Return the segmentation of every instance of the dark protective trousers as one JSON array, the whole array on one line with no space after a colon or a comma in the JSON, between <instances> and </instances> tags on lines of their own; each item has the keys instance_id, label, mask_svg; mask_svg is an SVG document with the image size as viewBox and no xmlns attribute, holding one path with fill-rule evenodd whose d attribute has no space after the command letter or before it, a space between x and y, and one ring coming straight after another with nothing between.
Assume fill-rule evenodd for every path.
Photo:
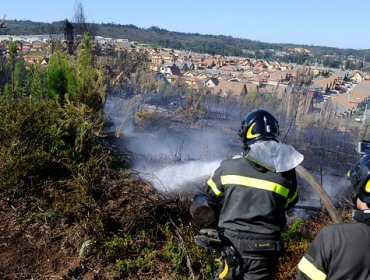
<instances>
[{"instance_id":1,"label":"dark protective trousers","mask_svg":"<svg viewBox=\"0 0 370 280\"><path fill-rule=\"evenodd\" d=\"M261 254L262 259L243 258L240 267L236 267L232 264L227 264L227 270L225 270L225 259L219 269L216 273L215 280L221 280L219 279L228 280L234 279L241 280L273 280L278 271L278 262L279 254ZM256 258L256 255L252 256Z\"/></svg>"},{"instance_id":2,"label":"dark protective trousers","mask_svg":"<svg viewBox=\"0 0 370 280\"><path fill-rule=\"evenodd\" d=\"M273 280L278 271L278 261L284 249L281 240L271 240L270 238L262 239L264 238L256 239L241 238L240 233L235 234L229 231L225 231L225 237L229 244L233 247L236 254L232 254L228 253L227 246L223 253L222 264L219 270L217 271L215 279L222 279L226 280L230 279L267 280Z\"/></svg>"}]
</instances>

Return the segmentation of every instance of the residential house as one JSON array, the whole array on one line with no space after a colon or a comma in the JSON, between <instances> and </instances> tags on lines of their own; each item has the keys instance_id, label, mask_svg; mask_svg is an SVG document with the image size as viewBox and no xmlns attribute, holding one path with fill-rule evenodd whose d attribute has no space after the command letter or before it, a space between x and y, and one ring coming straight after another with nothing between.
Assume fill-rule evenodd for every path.
<instances>
[{"instance_id":1,"label":"residential house","mask_svg":"<svg viewBox=\"0 0 370 280\"><path fill-rule=\"evenodd\" d=\"M185 71L187 72L183 72L183 77L190 77L195 78L197 75L198 74L193 71Z\"/></svg>"},{"instance_id":2,"label":"residential house","mask_svg":"<svg viewBox=\"0 0 370 280\"><path fill-rule=\"evenodd\" d=\"M235 72L238 70L237 67L232 65L226 64L227 65L223 65L220 67L218 68L222 71L226 71Z\"/></svg>"},{"instance_id":3,"label":"residential house","mask_svg":"<svg viewBox=\"0 0 370 280\"><path fill-rule=\"evenodd\" d=\"M253 67L253 65L251 61L249 60L251 59L246 59L239 61L238 65L244 67L249 68Z\"/></svg>"},{"instance_id":4,"label":"residential house","mask_svg":"<svg viewBox=\"0 0 370 280\"><path fill-rule=\"evenodd\" d=\"M239 82L233 82L220 80L218 85L212 88L211 89L214 95L215 94L224 97L226 97L230 95L237 96L246 96L248 92L247 88L245 83Z\"/></svg>"},{"instance_id":5,"label":"residential house","mask_svg":"<svg viewBox=\"0 0 370 280\"><path fill-rule=\"evenodd\" d=\"M205 69L206 67L206 66L203 61L203 59L194 59L193 57L192 61L194 65L194 69Z\"/></svg>"},{"instance_id":6,"label":"residential house","mask_svg":"<svg viewBox=\"0 0 370 280\"><path fill-rule=\"evenodd\" d=\"M209 78L205 83L205 86L209 88L213 88L217 86L218 86L219 82L220 81L216 78L212 77L213 78Z\"/></svg>"},{"instance_id":7,"label":"residential house","mask_svg":"<svg viewBox=\"0 0 370 280\"><path fill-rule=\"evenodd\" d=\"M163 65L160 70L160 73L167 77L168 76L181 76L181 71L179 67L174 64L172 65Z\"/></svg>"},{"instance_id":8,"label":"residential house","mask_svg":"<svg viewBox=\"0 0 370 280\"><path fill-rule=\"evenodd\" d=\"M206 74L208 73L201 72L203 73L199 73L197 76L198 79L203 80L208 79L210 75Z\"/></svg>"},{"instance_id":9,"label":"residential house","mask_svg":"<svg viewBox=\"0 0 370 280\"><path fill-rule=\"evenodd\" d=\"M258 60L255 64L254 62L254 67L260 69L267 69L267 67L264 61L260 60Z\"/></svg>"},{"instance_id":10,"label":"residential house","mask_svg":"<svg viewBox=\"0 0 370 280\"><path fill-rule=\"evenodd\" d=\"M204 62L205 67L210 68L214 67L217 63L218 61L216 57L212 55L209 55L208 57L204 59L203 64Z\"/></svg>"},{"instance_id":11,"label":"residential house","mask_svg":"<svg viewBox=\"0 0 370 280\"><path fill-rule=\"evenodd\" d=\"M152 63L158 65L162 65L163 61L162 57L159 51L158 51L154 49L149 52L149 58Z\"/></svg>"},{"instance_id":12,"label":"residential house","mask_svg":"<svg viewBox=\"0 0 370 280\"><path fill-rule=\"evenodd\" d=\"M267 79L267 84L269 85L276 86L279 84L284 84L286 85L290 83L290 73L289 73L286 71L275 71L270 73L268 78Z\"/></svg>"},{"instance_id":13,"label":"residential house","mask_svg":"<svg viewBox=\"0 0 370 280\"><path fill-rule=\"evenodd\" d=\"M162 59L163 61L168 62L166 63L172 62L172 63L176 61L176 56L173 50L161 50L160 55L161 53Z\"/></svg>"},{"instance_id":14,"label":"residential house","mask_svg":"<svg viewBox=\"0 0 370 280\"><path fill-rule=\"evenodd\" d=\"M192 54L191 58L189 60L193 62L195 70L196 69L205 69L206 67L205 63L204 62L205 59L204 55L198 54Z\"/></svg>"},{"instance_id":15,"label":"residential house","mask_svg":"<svg viewBox=\"0 0 370 280\"><path fill-rule=\"evenodd\" d=\"M186 61L184 62L175 62L174 64L179 67L181 71L185 71L194 70L194 64L190 61Z\"/></svg>"},{"instance_id":16,"label":"residential house","mask_svg":"<svg viewBox=\"0 0 370 280\"><path fill-rule=\"evenodd\" d=\"M276 62L265 61L265 65L267 66L267 69L272 70L279 70L281 69L281 65L280 63L276 61Z\"/></svg>"},{"instance_id":17,"label":"residential house","mask_svg":"<svg viewBox=\"0 0 370 280\"><path fill-rule=\"evenodd\" d=\"M177 57L177 62L182 62L191 61L192 55L192 53L190 52L185 52L179 51L179 53Z\"/></svg>"},{"instance_id":18,"label":"residential house","mask_svg":"<svg viewBox=\"0 0 370 280\"><path fill-rule=\"evenodd\" d=\"M364 76L358 71L356 71L354 72L349 75L349 79L353 81L353 82L357 82L358 83L362 81L363 79L364 81Z\"/></svg>"},{"instance_id":19,"label":"residential house","mask_svg":"<svg viewBox=\"0 0 370 280\"><path fill-rule=\"evenodd\" d=\"M370 92L368 89L370 86L370 80L363 80L354 88L349 92L343 94L339 94L331 95L331 98L326 102L330 102L334 104L336 109L337 115L340 116L346 115L348 116L352 115L353 112L357 110L359 104L370 99Z\"/></svg>"}]
</instances>

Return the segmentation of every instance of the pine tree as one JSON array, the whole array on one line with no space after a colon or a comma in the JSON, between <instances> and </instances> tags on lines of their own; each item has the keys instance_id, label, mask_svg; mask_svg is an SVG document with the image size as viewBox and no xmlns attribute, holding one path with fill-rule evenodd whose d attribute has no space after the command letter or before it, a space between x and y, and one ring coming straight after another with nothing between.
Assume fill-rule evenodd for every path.
<instances>
[{"instance_id":1,"label":"pine tree","mask_svg":"<svg viewBox=\"0 0 370 280\"><path fill-rule=\"evenodd\" d=\"M11 75L12 85L11 89L13 94L15 94L16 87L15 78L15 73L17 58L17 45L15 42L11 41L8 45L10 58L9 59L11 71Z\"/></svg>"}]
</instances>

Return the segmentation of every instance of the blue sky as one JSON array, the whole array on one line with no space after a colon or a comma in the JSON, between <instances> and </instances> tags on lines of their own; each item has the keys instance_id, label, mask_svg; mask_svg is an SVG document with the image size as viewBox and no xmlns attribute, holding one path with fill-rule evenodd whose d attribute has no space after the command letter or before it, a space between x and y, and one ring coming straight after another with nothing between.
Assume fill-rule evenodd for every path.
<instances>
[{"instance_id":1,"label":"blue sky","mask_svg":"<svg viewBox=\"0 0 370 280\"><path fill-rule=\"evenodd\" d=\"M19 0L0 0L0 16L9 19L26 19L34 21L49 22L67 19L73 20L75 9L78 2L82 4L87 22L131 24L144 28L155 26L173 31L205 34L228 35L239 38L275 43L290 43L325 46L343 48L370 49L370 26L369 21L370 1L366 0L349 1L345 0L312 0L308 1L290 0L283 1L267 0L231 0L227 1L211 0L196 0L179 1L161 0L157 1L149 0Z\"/></svg>"}]
</instances>

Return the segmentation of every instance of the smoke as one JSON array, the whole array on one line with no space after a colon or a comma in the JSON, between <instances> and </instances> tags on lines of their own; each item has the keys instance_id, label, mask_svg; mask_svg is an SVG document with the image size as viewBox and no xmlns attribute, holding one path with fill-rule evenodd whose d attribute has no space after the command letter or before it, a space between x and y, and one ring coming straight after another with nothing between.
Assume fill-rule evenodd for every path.
<instances>
[{"instance_id":1,"label":"smoke","mask_svg":"<svg viewBox=\"0 0 370 280\"><path fill-rule=\"evenodd\" d=\"M229 129L225 131L225 125L222 130L219 123L215 125L216 129L184 129L180 126L174 129L162 129L159 131L154 131L142 133L135 130L132 118L134 111L145 101L139 98L126 100L118 96L110 95L106 101L104 111L111 124L110 130L115 133L119 130L120 138L115 139L121 141L121 144L117 146L123 146L133 153L132 169L139 172L141 176L150 181L157 190L166 193L191 192L196 188L205 183L217 167L222 159L231 157L240 151L242 144L239 140L236 132ZM233 147L229 144L236 139L239 147Z\"/></svg>"},{"instance_id":2,"label":"smoke","mask_svg":"<svg viewBox=\"0 0 370 280\"><path fill-rule=\"evenodd\" d=\"M350 182L346 179L344 175L342 176L337 174L336 170L332 170L326 167L326 171L323 173L322 180L319 173L314 171L313 175L318 183L322 185L323 188L334 203L341 202L343 196L347 190L351 187ZM299 205L307 205L320 207L321 205L319 194L310 186L308 184L302 183L304 186L304 195L300 196Z\"/></svg>"},{"instance_id":3,"label":"smoke","mask_svg":"<svg viewBox=\"0 0 370 280\"><path fill-rule=\"evenodd\" d=\"M127 137L127 145L128 149L135 152L138 158L133 164L132 168L140 172L146 179L150 181L157 190L168 194L176 192L187 193L191 192L197 187L205 183L220 163L221 158L225 158L228 151L225 147L227 147L227 138L219 133L210 131L193 131L190 133L172 134L168 133L150 134L134 133Z\"/></svg>"},{"instance_id":4,"label":"smoke","mask_svg":"<svg viewBox=\"0 0 370 280\"><path fill-rule=\"evenodd\" d=\"M349 181L343 176L342 177L328 174L328 175L323 176L323 180L322 184L325 190L331 198L333 200L341 201L341 196L342 196L346 190L348 190L351 186Z\"/></svg>"},{"instance_id":5,"label":"smoke","mask_svg":"<svg viewBox=\"0 0 370 280\"><path fill-rule=\"evenodd\" d=\"M205 184L213 172L220 164L220 160L215 160L210 162L202 161L192 161L180 164L174 165L166 166L162 168L148 172L144 169L142 173L146 179L153 183L154 187L161 192L169 194L174 193L191 193L202 185Z\"/></svg>"}]
</instances>

